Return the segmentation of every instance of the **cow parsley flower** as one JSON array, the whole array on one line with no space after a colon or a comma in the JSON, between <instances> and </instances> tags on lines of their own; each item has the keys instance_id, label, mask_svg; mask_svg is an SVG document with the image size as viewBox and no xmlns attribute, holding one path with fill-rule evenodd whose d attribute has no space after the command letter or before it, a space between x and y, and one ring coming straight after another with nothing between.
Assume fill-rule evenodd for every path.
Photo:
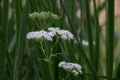
<instances>
[{"instance_id":1,"label":"cow parsley flower","mask_svg":"<svg viewBox=\"0 0 120 80\"><path fill-rule=\"evenodd\" d=\"M29 16L29 17L33 19L36 18L40 19L41 20L49 19L50 18L54 20L58 20L60 17L57 16L59 15L53 14L54 13L47 11L49 12L43 12L39 13L39 12L30 13Z\"/></svg>"},{"instance_id":2,"label":"cow parsley flower","mask_svg":"<svg viewBox=\"0 0 120 80\"><path fill-rule=\"evenodd\" d=\"M70 32L66 30L60 30L57 32L61 37L62 39L67 40L72 40L73 38L73 34Z\"/></svg>"},{"instance_id":3,"label":"cow parsley flower","mask_svg":"<svg viewBox=\"0 0 120 80\"><path fill-rule=\"evenodd\" d=\"M36 18L40 17L39 16L39 13L38 12L34 12L34 13L29 14L29 17L33 19Z\"/></svg>"},{"instance_id":4,"label":"cow parsley flower","mask_svg":"<svg viewBox=\"0 0 120 80\"><path fill-rule=\"evenodd\" d=\"M57 28L50 27L49 29L48 27L48 32L49 30L52 35L53 33L53 37L55 35L59 35L62 39L67 40L72 40L73 38L73 34L70 32L66 30L61 30L60 28L56 27Z\"/></svg>"},{"instance_id":5,"label":"cow parsley flower","mask_svg":"<svg viewBox=\"0 0 120 80\"><path fill-rule=\"evenodd\" d=\"M57 32L61 29L59 27L53 28L55 27L51 27L49 28L48 29L48 30L53 32Z\"/></svg>"},{"instance_id":6,"label":"cow parsley flower","mask_svg":"<svg viewBox=\"0 0 120 80\"><path fill-rule=\"evenodd\" d=\"M63 61L59 63L58 67L62 68L67 71L71 72L74 76L78 76L78 74L82 74L81 68L82 69L81 65L80 65L76 63L67 63L64 61Z\"/></svg>"},{"instance_id":7,"label":"cow parsley flower","mask_svg":"<svg viewBox=\"0 0 120 80\"><path fill-rule=\"evenodd\" d=\"M52 36L48 34L49 33L43 30L40 31L36 31L27 33L26 38L29 39L34 39L32 40L36 39L35 40L45 39L49 41L52 41Z\"/></svg>"}]
</instances>

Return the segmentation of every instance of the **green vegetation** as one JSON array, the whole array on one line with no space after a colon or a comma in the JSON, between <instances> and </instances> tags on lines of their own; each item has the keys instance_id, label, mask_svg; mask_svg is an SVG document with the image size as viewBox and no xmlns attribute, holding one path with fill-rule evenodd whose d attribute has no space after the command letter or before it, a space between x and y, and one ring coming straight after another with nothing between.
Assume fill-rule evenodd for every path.
<instances>
[{"instance_id":1,"label":"green vegetation","mask_svg":"<svg viewBox=\"0 0 120 80\"><path fill-rule=\"evenodd\" d=\"M114 0L105 0L103 3L99 4L99 0L0 0L0 80L120 80L120 64L119 53L120 52L117 46L119 47L118 41L119 37L116 33L115 30L114 4ZM106 18L105 25L101 24L99 20L99 15L102 10L106 10ZM105 27L105 30L102 29ZM93 8L90 7L93 6Z\"/></svg>"}]
</instances>

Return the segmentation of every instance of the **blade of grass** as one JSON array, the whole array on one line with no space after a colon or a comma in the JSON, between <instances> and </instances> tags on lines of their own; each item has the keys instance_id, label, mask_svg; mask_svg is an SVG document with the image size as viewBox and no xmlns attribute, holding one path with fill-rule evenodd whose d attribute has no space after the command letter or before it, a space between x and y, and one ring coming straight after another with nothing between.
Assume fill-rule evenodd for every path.
<instances>
[{"instance_id":1,"label":"blade of grass","mask_svg":"<svg viewBox=\"0 0 120 80\"><path fill-rule=\"evenodd\" d=\"M8 12L9 0L4 0L3 3L2 14L1 18L2 16L1 24L2 28L2 32L1 41L2 39L1 43L2 41L1 46L2 46L0 52L1 50L0 55L0 80L4 80L5 76L5 66L6 54L7 50L8 38L8 24L7 26L8 22Z\"/></svg>"},{"instance_id":2,"label":"blade of grass","mask_svg":"<svg viewBox=\"0 0 120 80\"><path fill-rule=\"evenodd\" d=\"M19 32L20 28L20 23L21 11L21 4L20 6L21 1L19 0L14 0L15 13L16 19L17 31L17 35L16 40L17 38L17 49L20 45L20 42L18 40L20 39L19 34L20 36L20 30Z\"/></svg>"},{"instance_id":3,"label":"blade of grass","mask_svg":"<svg viewBox=\"0 0 120 80\"><path fill-rule=\"evenodd\" d=\"M113 73L113 60L114 46L114 0L106 0L108 1L107 4L107 21L106 34L106 72L107 76L110 76L111 77Z\"/></svg>"},{"instance_id":4,"label":"blade of grass","mask_svg":"<svg viewBox=\"0 0 120 80\"><path fill-rule=\"evenodd\" d=\"M22 14L19 14L19 12L21 12L16 10L16 15L19 15L17 16L15 17L18 19L18 23L19 25L17 27L17 45L16 43L17 46L16 51L17 53L14 62L15 60L14 64L14 68L12 69L14 69L13 74L13 80L16 79L14 80L19 79L21 80L22 77L21 76L22 74L21 73L22 69L21 71L22 67L21 69L22 65L22 60L25 49L25 42L26 34L26 30L27 24L26 26L28 15L28 0L25 2L25 4ZM19 4L19 2L15 2L15 4ZM19 19L18 17L19 16Z\"/></svg>"},{"instance_id":5,"label":"blade of grass","mask_svg":"<svg viewBox=\"0 0 120 80\"><path fill-rule=\"evenodd\" d=\"M88 35L89 46L90 56L91 61L94 65L94 51L93 40L92 29L90 15L90 11L89 6L90 8L89 4L89 0L85 0L85 5L86 13L86 17L87 29L88 33L87 31Z\"/></svg>"},{"instance_id":6,"label":"blade of grass","mask_svg":"<svg viewBox=\"0 0 120 80\"><path fill-rule=\"evenodd\" d=\"M14 0L14 7L15 11L16 23L17 28L16 29L16 51L17 54L14 55L16 56L13 63L14 63L13 70L11 76L12 74L12 80L15 80L16 78L17 72L16 74L17 66L17 57L18 53L17 52L18 52L18 50L20 46L20 40L19 42L20 36L19 38L20 34L20 18L22 9L21 11L21 4L20 6L21 1L19 0Z\"/></svg>"},{"instance_id":7,"label":"blade of grass","mask_svg":"<svg viewBox=\"0 0 120 80\"><path fill-rule=\"evenodd\" d=\"M96 6L96 0L93 0L94 10L95 18L96 26L95 24L96 28L96 34L95 47L95 55L94 60L95 58L95 63L94 63L96 71L98 72L99 61L100 47L100 29L98 16L98 12Z\"/></svg>"},{"instance_id":8,"label":"blade of grass","mask_svg":"<svg viewBox=\"0 0 120 80\"><path fill-rule=\"evenodd\" d=\"M36 2L37 4L36 0L29 0L30 6L31 11L33 12L34 11L38 11L38 8Z\"/></svg>"},{"instance_id":9,"label":"blade of grass","mask_svg":"<svg viewBox=\"0 0 120 80\"><path fill-rule=\"evenodd\" d=\"M19 75L19 79L21 80L21 76L22 66L22 61L23 55L25 51L26 43L25 44L26 38L26 33L27 23L28 19L27 21L28 17L29 6L28 8L29 3L28 0L26 0L25 5L23 11L21 15L20 22L20 36L19 34L20 39L19 40L21 44L20 44L18 52L18 64L17 64L19 68L19 72L20 70Z\"/></svg>"}]
</instances>

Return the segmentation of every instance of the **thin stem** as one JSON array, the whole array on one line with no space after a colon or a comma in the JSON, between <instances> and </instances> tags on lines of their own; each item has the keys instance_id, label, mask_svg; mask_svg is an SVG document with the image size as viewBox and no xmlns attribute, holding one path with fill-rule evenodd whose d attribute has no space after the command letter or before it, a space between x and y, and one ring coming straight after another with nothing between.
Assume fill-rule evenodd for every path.
<instances>
[{"instance_id":1,"label":"thin stem","mask_svg":"<svg viewBox=\"0 0 120 80\"><path fill-rule=\"evenodd\" d=\"M64 79L67 80L70 74L70 70L67 74L66 78Z\"/></svg>"},{"instance_id":2,"label":"thin stem","mask_svg":"<svg viewBox=\"0 0 120 80\"><path fill-rule=\"evenodd\" d=\"M52 48L50 53L52 54L53 50L58 42L60 38L58 37Z\"/></svg>"},{"instance_id":3,"label":"thin stem","mask_svg":"<svg viewBox=\"0 0 120 80\"><path fill-rule=\"evenodd\" d=\"M54 49L60 38L61 37L58 37L53 46L51 49L49 61L50 59L51 61L51 57Z\"/></svg>"},{"instance_id":4,"label":"thin stem","mask_svg":"<svg viewBox=\"0 0 120 80\"><path fill-rule=\"evenodd\" d=\"M40 47L42 51L44 56L45 56L46 59L47 57L45 53L45 51L43 47L42 42L40 42L40 46L42 47Z\"/></svg>"},{"instance_id":5,"label":"thin stem","mask_svg":"<svg viewBox=\"0 0 120 80\"><path fill-rule=\"evenodd\" d=\"M33 20L34 24L35 23L38 28L39 30L40 28L40 27L37 22L38 21Z\"/></svg>"}]
</instances>

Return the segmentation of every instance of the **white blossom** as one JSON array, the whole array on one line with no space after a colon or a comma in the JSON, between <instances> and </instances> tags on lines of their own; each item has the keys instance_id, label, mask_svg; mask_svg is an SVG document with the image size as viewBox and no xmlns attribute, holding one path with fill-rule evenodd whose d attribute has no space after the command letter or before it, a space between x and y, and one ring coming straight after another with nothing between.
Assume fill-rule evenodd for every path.
<instances>
[{"instance_id":1,"label":"white blossom","mask_svg":"<svg viewBox=\"0 0 120 80\"><path fill-rule=\"evenodd\" d=\"M37 39L37 40L41 39L45 39L49 41L52 41L52 38L57 35L57 36L61 36L59 37L65 40L72 40L73 38L73 34L70 32L66 30L60 30L60 28L59 27L53 28L55 27L50 27L49 29L48 27L48 32L43 30L39 31L37 31L29 32L26 37L28 39Z\"/></svg>"},{"instance_id":2,"label":"white blossom","mask_svg":"<svg viewBox=\"0 0 120 80\"><path fill-rule=\"evenodd\" d=\"M70 32L66 30L60 30L57 32L61 37L62 39L67 40L72 40L73 38L73 34Z\"/></svg>"},{"instance_id":3,"label":"white blossom","mask_svg":"<svg viewBox=\"0 0 120 80\"><path fill-rule=\"evenodd\" d=\"M73 38L73 34L70 32L66 30L60 30L60 28L56 27L57 28L51 27L47 29L49 30L47 31L50 31L53 35L51 36L58 35L63 39L66 40L72 40Z\"/></svg>"},{"instance_id":4,"label":"white blossom","mask_svg":"<svg viewBox=\"0 0 120 80\"><path fill-rule=\"evenodd\" d=\"M67 71L71 71L69 72L73 73L74 76L77 76L78 74L82 74L81 68L82 69L81 65L80 65L76 63L67 63L64 61L63 61L59 63L58 67L65 69Z\"/></svg>"},{"instance_id":5,"label":"white blossom","mask_svg":"<svg viewBox=\"0 0 120 80\"><path fill-rule=\"evenodd\" d=\"M27 33L26 38L29 39L34 39L38 40L41 39L45 39L49 41L52 41L52 36L48 34L49 33L43 30L39 31L36 31Z\"/></svg>"},{"instance_id":6,"label":"white blossom","mask_svg":"<svg viewBox=\"0 0 120 80\"><path fill-rule=\"evenodd\" d=\"M56 33L61 29L59 27L53 28L55 27L51 27L47 29L49 30L48 31Z\"/></svg>"}]
</instances>

